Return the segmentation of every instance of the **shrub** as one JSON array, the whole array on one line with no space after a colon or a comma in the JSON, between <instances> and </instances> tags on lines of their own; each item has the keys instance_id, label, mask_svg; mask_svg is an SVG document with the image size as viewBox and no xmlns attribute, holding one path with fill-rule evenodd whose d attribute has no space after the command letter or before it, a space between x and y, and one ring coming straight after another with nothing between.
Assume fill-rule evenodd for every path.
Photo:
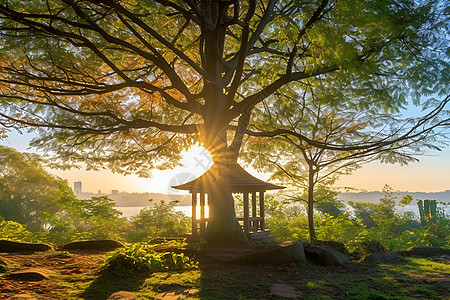
<instances>
[{"instance_id":1,"label":"shrub","mask_svg":"<svg viewBox=\"0 0 450 300\"><path fill-rule=\"evenodd\" d=\"M157 252L151 249L155 247L146 244L136 243L134 244L130 244L119 250L100 263L105 264L102 268L104 273L117 275L126 274L143 271L155 272L158 271L181 270L194 268L198 268L198 264L194 262L187 256L183 253L167 252Z\"/></svg>"},{"instance_id":2,"label":"shrub","mask_svg":"<svg viewBox=\"0 0 450 300\"><path fill-rule=\"evenodd\" d=\"M191 220L184 213L175 211L176 201L166 203L162 200L161 202L140 211L138 215L131 220L134 230L130 231L128 235L128 240L132 242L146 242L153 239L174 236L178 236L189 231L190 229Z\"/></svg>"},{"instance_id":3,"label":"shrub","mask_svg":"<svg viewBox=\"0 0 450 300\"><path fill-rule=\"evenodd\" d=\"M11 221L7 221L2 217L0 215L0 239L16 241L29 241L31 238L33 234L29 231L21 224L17 222Z\"/></svg>"}]
</instances>

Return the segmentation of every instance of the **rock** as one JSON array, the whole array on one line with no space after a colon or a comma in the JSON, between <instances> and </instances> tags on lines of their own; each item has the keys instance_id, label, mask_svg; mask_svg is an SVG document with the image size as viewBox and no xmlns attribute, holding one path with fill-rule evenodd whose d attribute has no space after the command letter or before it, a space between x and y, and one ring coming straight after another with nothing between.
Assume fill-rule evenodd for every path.
<instances>
[{"instance_id":1,"label":"rock","mask_svg":"<svg viewBox=\"0 0 450 300\"><path fill-rule=\"evenodd\" d=\"M115 292L108 297L107 300L131 300L136 299L136 294L132 292L124 291L117 291L119 292Z\"/></svg>"},{"instance_id":2,"label":"rock","mask_svg":"<svg viewBox=\"0 0 450 300\"><path fill-rule=\"evenodd\" d=\"M181 287L176 287L169 290L156 295L154 299L161 300L175 300L186 297L187 296L192 296L197 293L200 292L198 291L200 290L183 287L179 286Z\"/></svg>"},{"instance_id":3,"label":"rock","mask_svg":"<svg viewBox=\"0 0 450 300\"><path fill-rule=\"evenodd\" d=\"M320 246L311 244L307 244L304 248L307 259L311 261L320 265L327 266L333 266L349 264L350 260L346 255L338 251L333 248L326 246Z\"/></svg>"},{"instance_id":4,"label":"rock","mask_svg":"<svg viewBox=\"0 0 450 300\"><path fill-rule=\"evenodd\" d=\"M348 251L345 246L344 243L338 241L326 240L320 240L316 242L319 246L320 245L328 246L342 253L347 255L348 253Z\"/></svg>"},{"instance_id":5,"label":"rock","mask_svg":"<svg viewBox=\"0 0 450 300\"><path fill-rule=\"evenodd\" d=\"M443 254L445 255L441 255L440 258L445 261L450 261L450 255Z\"/></svg>"},{"instance_id":6,"label":"rock","mask_svg":"<svg viewBox=\"0 0 450 300\"><path fill-rule=\"evenodd\" d=\"M373 263L377 264L380 263L389 263L398 262L403 260L403 256L399 254L401 253L395 252L385 252L381 253L372 253L367 255L361 260L362 262Z\"/></svg>"},{"instance_id":7,"label":"rock","mask_svg":"<svg viewBox=\"0 0 450 300\"><path fill-rule=\"evenodd\" d=\"M15 295L11 297L7 298L7 300L37 300L37 298L31 295L27 294L18 294L16 295Z\"/></svg>"},{"instance_id":8,"label":"rock","mask_svg":"<svg viewBox=\"0 0 450 300\"><path fill-rule=\"evenodd\" d=\"M0 252L5 252L9 253L11 252L42 251L46 251L51 249L50 245L34 243L29 243L17 242L5 240L0 240Z\"/></svg>"},{"instance_id":9,"label":"rock","mask_svg":"<svg viewBox=\"0 0 450 300\"><path fill-rule=\"evenodd\" d=\"M277 265L289 263L302 263L306 262L306 258L302 243L298 241L294 242L286 243L278 247L271 249L252 252L250 253L232 260L232 262L241 263L260 264Z\"/></svg>"},{"instance_id":10,"label":"rock","mask_svg":"<svg viewBox=\"0 0 450 300\"><path fill-rule=\"evenodd\" d=\"M70 243L63 246L61 248L65 250L77 249L92 250L113 250L124 246L123 244L117 241L111 240L92 240L90 241L79 241Z\"/></svg>"},{"instance_id":11,"label":"rock","mask_svg":"<svg viewBox=\"0 0 450 300\"><path fill-rule=\"evenodd\" d=\"M424 256L426 257L433 256L450 255L450 249L446 249L437 247L428 247L422 246L424 247L411 247L406 250L407 251L400 252L404 255L409 256Z\"/></svg>"},{"instance_id":12,"label":"rock","mask_svg":"<svg viewBox=\"0 0 450 300\"><path fill-rule=\"evenodd\" d=\"M284 284L273 284L270 288L270 294L274 296L280 297L288 299L300 299L302 298L295 289L291 286Z\"/></svg>"},{"instance_id":13,"label":"rock","mask_svg":"<svg viewBox=\"0 0 450 300\"><path fill-rule=\"evenodd\" d=\"M30 268L28 269L24 269L15 271L8 274L7 277L18 280L25 281L39 281L43 280L48 279L51 274L48 270L37 268Z\"/></svg>"}]
</instances>

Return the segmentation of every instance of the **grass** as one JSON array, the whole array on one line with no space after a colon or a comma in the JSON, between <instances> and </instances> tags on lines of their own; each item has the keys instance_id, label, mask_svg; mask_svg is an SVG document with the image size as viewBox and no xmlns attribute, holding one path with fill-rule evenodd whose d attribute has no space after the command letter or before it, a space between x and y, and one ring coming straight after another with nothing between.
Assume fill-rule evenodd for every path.
<instances>
[{"instance_id":1,"label":"grass","mask_svg":"<svg viewBox=\"0 0 450 300\"><path fill-rule=\"evenodd\" d=\"M270 287L274 284L286 284L294 287L304 299L448 299L449 284L440 279L449 278L450 266L449 262L439 258L405 258L404 262L383 264L365 264L355 262L348 266L340 267L324 267L311 264L274 266L250 265L240 265L229 263L224 258L213 251L208 254L199 252L197 256L199 263L198 268L179 271L142 272L121 275L105 274L99 271L101 266L97 262L112 254L112 252L99 253L47 251L42 253L20 254L6 254L1 256L11 261L14 268L29 266L37 266L50 269L56 274L48 280L36 283L14 281L0 275L0 299L5 299L17 293L27 293L47 299L106 299L112 292L121 290L134 292L141 299L151 299L160 293L182 288L199 290L198 292L185 297L187 299L279 299L270 294Z\"/></svg>"}]
</instances>

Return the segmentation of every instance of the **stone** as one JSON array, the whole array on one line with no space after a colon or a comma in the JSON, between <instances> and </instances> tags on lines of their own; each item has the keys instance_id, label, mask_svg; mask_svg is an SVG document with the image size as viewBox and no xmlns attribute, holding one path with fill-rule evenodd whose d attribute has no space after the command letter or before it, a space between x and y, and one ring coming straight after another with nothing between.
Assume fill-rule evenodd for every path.
<instances>
[{"instance_id":1,"label":"stone","mask_svg":"<svg viewBox=\"0 0 450 300\"><path fill-rule=\"evenodd\" d=\"M197 289L188 288L180 286L181 287L176 287L169 290L156 295L154 299L159 300L175 300L186 297L187 296L192 296L200 291Z\"/></svg>"},{"instance_id":2,"label":"stone","mask_svg":"<svg viewBox=\"0 0 450 300\"><path fill-rule=\"evenodd\" d=\"M426 257L433 256L450 255L450 249L446 249L437 247L429 247L423 246L421 247L411 247L407 249L408 250L402 252L403 255L410 256L424 256Z\"/></svg>"},{"instance_id":3,"label":"stone","mask_svg":"<svg viewBox=\"0 0 450 300\"><path fill-rule=\"evenodd\" d=\"M0 252L5 252L9 253L14 252L27 252L42 251L46 251L51 249L50 245L35 243L29 243L19 242L4 240L0 240Z\"/></svg>"},{"instance_id":4,"label":"stone","mask_svg":"<svg viewBox=\"0 0 450 300\"><path fill-rule=\"evenodd\" d=\"M306 258L302 243L298 241L294 242L286 243L278 247L271 249L252 252L248 254L239 257L232 260L232 262L240 263L259 264L274 265L278 265L290 263L302 263L306 262Z\"/></svg>"},{"instance_id":5,"label":"stone","mask_svg":"<svg viewBox=\"0 0 450 300\"><path fill-rule=\"evenodd\" d=\"M338 241L326 240L320 240L316 242L318 245L322 245L331 247L340 252L347 255L348 253L348 251L345 246L344 243Z\"/></svg>"},{"instance_id":6,"label":"stone","mask_svg":"<svg viewBox=\"0 0 450 300\"><path fill-rule=\"evenodd\" d=\"M380 253L371 253L363 257L362 262L379 264L380 263L394 263L402 261L404 257L398 252L384 252Z\"/></svg>"},{"instance_id":7,"label":"stone","mask_svg":"<svg viewBox=\"0 0 450 300\"><path fill-rule=\"evenodd\" d=\"M18 294L16 295L15 295L11 297L7 298L7 300L37 300L37 298L31 295L27 294Z\"/></svg>"},{"instance_id":8,"label":"stone","mask_svg":"<svg viewBox=\"0 0 450 300\"><path fill-rule=\"evenodd\" d=\"M441 255L440 258L445 261L450 261L450 255L443 254L445 255Z\"/></svg>"},{"instance_id":9,"label":"stone","mask_svg":"<svg viewBox=\"0 0 450 300\"><path fill-rule=\"evenodd\" d=\"M326 246L320 246L311 244L307 244L304 249L306 256L308 260L320 265L327 266L336 266L350 264L350 259L344 254L338 251L333 248Z\"/></svg>"},{"instance_id":10,"label":"stone","mask_svg":"<svg viewBox=\"0 0 450 300\"><path fill-rule=\"evenodd\" d=\"M79 241L70 243L63 246L61 248L65 250L73 250L77 249L82 250L113 250L125 246L121 243L117 241L113 240L92 240L90 241Z\"/></svg>"},{"instance_id":11,"label":"stone","mask_svg":"<svg viewBox=\"0 0 450 300\"><path fill-rule=\"evenodd\" d=\"M295 289L291 286L284 284L273 284L270 288L270 294L274 296L280 297L288 299L300 299L302 298Z\"/></svg>"},{"instance_id":12,"label":"stone","mask_svg":"<svg viewBox=\"0 0 450 300\"><path fill-rule=\"evenodd\" d=\"M27 268L29 269L24 269L15 271L8 274L7 277L18 280L25 281L39 281L43 280L48 279L51 274L52 273L47 270L38 268Z\"/></svg>"},{"instance_id":13,"label":"stone","mask_svg":"<svg viewBox=\"0 0 450 300\"><path fill-rule=\"evenodd\" d=\"M107 300L131 300L136 299L136 294L132 292L124 291L117 291L119 292L115 292L108 297Z\"/></svg>"}]
</instances>

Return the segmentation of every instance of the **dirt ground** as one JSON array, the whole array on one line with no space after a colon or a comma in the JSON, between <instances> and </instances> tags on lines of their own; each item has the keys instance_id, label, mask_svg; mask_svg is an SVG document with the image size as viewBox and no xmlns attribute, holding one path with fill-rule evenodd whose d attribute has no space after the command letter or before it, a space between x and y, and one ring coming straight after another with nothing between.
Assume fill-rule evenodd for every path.
<instances>
[{"instance_id":1,"label":"dirt ground","mask_svg":"<svg viewBox=\"0 0 450 300\"><path fill-rule=\"evenodd\" d=\"M198 269L176 272L161 272L149 274L126 275L116 278L104 278L99 271L100 266L99 262L113 252L73 251L53 251L29 253L0 253L0 260L6 261L10 271L17 269L38 268L46 272L48 279L37 281L11 279L4 274L0 274L0 299L7 299L14 295L25 293L32 295L38 299L106 299L112 292L122 290L134 292L138 299L153 299L161 292L180 287L199 290L196 294L186 297L190 299L283 299L270 293L272 285L287 285L296 291L297 299L450 299L450 266L448 260L437 258L428 259L420 258L411 258L402 263L378 265L363 264L355 262L348 266L334 267L323 267L308 263L303 265L290 264L281 266L241 265L226 262L228 257L235 255L235 251L222 252L214 250L198 253L196 258L199 262Z\"/></svg>"}]
</instances>

